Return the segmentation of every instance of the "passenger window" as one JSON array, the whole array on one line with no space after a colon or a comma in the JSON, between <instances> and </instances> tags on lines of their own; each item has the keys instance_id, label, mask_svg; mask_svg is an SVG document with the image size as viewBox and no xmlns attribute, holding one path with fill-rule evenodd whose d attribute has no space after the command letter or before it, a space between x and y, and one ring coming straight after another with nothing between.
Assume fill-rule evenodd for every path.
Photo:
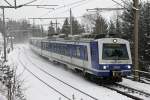
<instances>
[{"instance_id":1,"label":"passenger window","mask_svg":"<svg viewBox=\"0 0 150 100\"><path fill-rule=\"evenodd\" d=\"M85 47L84 50L84 59L87 60L88 60L88 58L87 47Z\"/></svg>"},{"instance_id":2,"label":"passenger window","mask_svg":"<svg viewBox=\"0 0 150 100\"><path fill-rule=\"evenodd\" d=\"M77 47L76 49L77 53L77 57L80 57L80 47Z\"/></svg>"}]
</instances>

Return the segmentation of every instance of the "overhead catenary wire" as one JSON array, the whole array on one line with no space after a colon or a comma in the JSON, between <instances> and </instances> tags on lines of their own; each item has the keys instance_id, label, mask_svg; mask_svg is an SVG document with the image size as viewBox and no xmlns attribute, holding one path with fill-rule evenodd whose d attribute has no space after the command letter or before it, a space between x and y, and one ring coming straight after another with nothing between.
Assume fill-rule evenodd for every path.
<instances>
[{"instance_id":1,"label":"overhead catenary wire","mask_svg":"<svg viewBox=\"0 0 150 100\"><path fill-rule=\"evenodd\" d=\"M21 5L22 6L27 6L27 5L37 1L38 0L33 0L31 1Z\"/></svg>"},{"instance_id":2,"label":"overhead catenary wire","mask_svg":"<svg viewBox=\"0 0 150 100\"><path fill-rule=\"evenodd\" d=\"M120 0L126 5L130 5L128 3L123 0Z\"/></svg>"},{"instance_id":3,"label":"overhead catenary wire","mask_svg":"<svg viewBox=\"0 0 150 100\"><path fill-rule=\"evenodd\" d=\"M54 11L67 7L73 8L69 6L75 5L81 3L85 1L90 1L88 0L80 0L72 3L69 3L69 4L58 7L53 10ZM46 15L52 12L53 11L48 11L48 12L40 16L41 17ZM67 11L69 11L68 9ZM65 12L66 12L66 11L65 10Z\"/></svg>"},{"instance_id":4,"label":"overhead catenary wire","mask_svg":"<svg viewBox=\"0 0 150 100\"><path fill-rule=\"evenodd\" d=\"M71 9L74 8L81 6L85 4L90 1L92 0L87 0L86 2L76 5L75 5L72 7L70 7ZM59 12L59 14L63 13L68 12L71 10L69 9L66 10L62 12ZM56 14L56 13L55 12L55 14Z\"/></svg>"},{"instance_id":5,"label":"overhead catenary wire","mask_svg":"<svg viewBox=\"0 0 150 100\"><path fill-rule=\"evenodd\" d=\"M113 2L119 5L120 5L120 6L125 8L122 4L114 0L112 0Z\"/></svg>"},{"instance_id":6,"label":"overhead catenary wire","mask_svg":"<svg viewBox=\"0 0 150 100\"><path fill-rule=\"evenodd\" d=\"M56 10L66 7L68 7L82 2L87 1L89 0L80 0L66 5L64 5L55 9Z\"/></svg>"},{"instance_id":7,"label":"overhead catenary wire","mask_svg":"<svg viewBox=\"0 0 150 100\"><path fill-rule=\"evenodd\" d=\"M10 6L12 6L7 0L3 0Z\"/></svg>"}]
</instances>

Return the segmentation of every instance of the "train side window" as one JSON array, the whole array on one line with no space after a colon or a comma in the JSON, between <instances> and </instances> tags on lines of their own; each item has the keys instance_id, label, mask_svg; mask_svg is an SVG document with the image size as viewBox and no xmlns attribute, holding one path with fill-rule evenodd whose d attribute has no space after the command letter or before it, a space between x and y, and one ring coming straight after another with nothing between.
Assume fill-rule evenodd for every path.
<instances>
[{"instance_id":1,"label":"train side window","mask_svg":"<svg viewBox=\"0 0 150 100\"><path fill-rule=\"evenodd\" d=\"M80 47L77 47L76 50L76 56L80 58Z\"/></svg>"},{"instance_id":2,"label":"train side window","mask_svg":"<svg viewBox=\"0 0 150 100\"><path fill-rule=\"evenodd\" d=\"M49 46L48 44L49 47L50 52L51 50L51 43L49 43Z\"/></svg>"},{"instance_id":3,"label":"train side window","mask_svg":"<svg viewBox=\"0 0 150 100\"><path fill-rule=\"evenodd\" d=\"M43 41L42 44L44 46L42 46L45 51L45 43Z\"/></svg>"},{"instance_id":4,"label":"train side window","mask_svg":"<svg viewBox=\"0 0 150 100\"><path fill-rule=\"evenodd\" d=\"M58 52L60 55L60 44L58 44Z\"/></svg>"},{"instance_id":5,"label":"train side window","mask_svg":"<svg viewBox=\"0 0 150 100\"><path fill-rule=\"evenodd\" d=\"M57 53L58 49L58 45L59 44L55 43L55 53Z\"/></svg>"},{"instance_id":6,"label":"train side window","mask_svg":"<svg viewBox=\"0 0 150 100\"><path fill-rule=\"evenodd\" d=\"M64 46L65 54L67 56L69 56L69 49L67 45Z\"/></svg>"},{"instance_id":7,"label":"train side window","mask_svg":"<svg viewBox=\"0 0 150 100\"><path fill-rule=\"evenodd\" d=\"M71 51L72 49L72 56L75 57L77 56L76 48L73 44Z\"/></svg>"},{"instance_id":8,"label":"train side window","mask_svg":"<svg viewBox=\"0 0 150 100\"><path fill-rule=\"evenodd\" d=\"M53 43L51 43L51 50L53 53Z\"/></svg>"},{"instance_id":9,"label":"train side window","mask_svg":"<svg viewBox=\"0 0 150 100\"><path fill-rule=\"evenodd\" d=\"M56 44L54 44L54 52L56 52Z\"/></svg>"},{"instance_id":10,"label":"train side window","mask_svg":"<svg viewBox=\"0 0 150 100\"><path fill-rule=\"evenodd\" d=\"M62 46L62 54L65 55L65 48L66 47Z\"/></svg>"},{"instance_id":11,"label":"train side window","mask_svg":"<svg viewBox=\"0 0 150 100\"><path fill-rule=\"evenodd\" d=\"M42 45L44 46L42 46L45 51L45 42L42 42Z\"/></svg>"},{"instance_id":12,"label":"train side window","mask_svg":"<svg viewBox=\"0 0 150 100\"><path fill-rule=\"evenodd\" d=\"M85 47L84 50L84 59L87 60L88 60L88 58L87 47Z\"/></svg>"},{"instance_id":13,"label":"train side window","mask_svg":"<svg viewBox=\"0 0 150 100\"><path fill-rule=\"evenodd\" d=\"M46 50L48 50L48 42L44 43L46 44Z\"/></svg>"},{"instance_id":14,"label":"train side window","mask_svg":"<svg viewBox=\"0 0 150 100\"><path fill-rule=\"evenodd\" d=\"M60 53L61 55L63 51L61 50L63 49L61 45L60 46Z\"/></svg>"}]
</instances>

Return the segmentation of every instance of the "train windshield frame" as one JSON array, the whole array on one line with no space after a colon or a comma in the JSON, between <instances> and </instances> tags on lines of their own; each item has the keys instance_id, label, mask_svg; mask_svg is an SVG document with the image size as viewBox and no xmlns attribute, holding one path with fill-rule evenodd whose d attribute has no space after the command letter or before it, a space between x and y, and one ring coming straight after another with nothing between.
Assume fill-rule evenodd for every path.
<instances>
[{"instance_id":1,"label":"train windshield frame","mask_svg":"<svg viewBox=\"0 0 150 100\"><path fill-rule=\"evenodd\" d=\"M129 57L126 44L116 44L107 43L103 44L102 59L105 60L129 60Z\"/></svg>"}]
</instances>

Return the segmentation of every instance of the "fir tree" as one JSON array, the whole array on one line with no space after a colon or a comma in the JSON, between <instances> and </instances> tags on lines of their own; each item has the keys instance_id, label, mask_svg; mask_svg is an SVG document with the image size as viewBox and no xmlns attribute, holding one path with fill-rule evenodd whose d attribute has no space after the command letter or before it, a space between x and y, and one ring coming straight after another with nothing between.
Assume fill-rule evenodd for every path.
<instances>
[{"instance_id":1,"label":"fir tree","mask_svg":"<svg viewBox=\"0 0 150 100\"><path fill-rule=\"evenodd\" d=\"M54 29L52 21L51 20L50 25L48 28L48 36L53 36L51 35L55 34L55 29Z\"/></svg>"},{"instance_id":2,"label":"fir tree","mask_svg":"<svg viewBox=\"0 0 150 100\"><path fill-rule=\"evenodd\" d=\"M110 20L108 32L108 35L112 35L111 34L115 35L116 33L115 34L116 29L114 24L112 20Z\"/></svg>"},{"instance_id":3,"label":"fir tree","mask_svg":"<svg viewBox=\"0 0 150 100\"><path fill-rule=\"evenodd\" d=\"M66 34L68 36L70 32L70 27L69 23L68 18L66 18L62 27L61 32L62 33Z\"/></svg>"},{"instance_id":4,"label":"fir tree","mask_svg":"<svg viewBox=\"0 0 150 100\"><path fill-rule=\"evenodd\" d=\"M77 35L84 32L84 29L75 18L72 18L72 23L73 31L73 35Z\"/></svg>"},{"instance_id":5,"label":"fir tree","mask_svg":"<svg viewBox=\"0 0 150 100\"><path fill-rule=\"evenodd\" d=\"M115 30L116 37L121 38L121 32L122 34L121 30L122 26L121 28L121 23L117 15L116 24L116 32Z\"/></svg>"},{"instance_id":6,"label":"fir tree","mask_svg":"<svg viewBox=\"0 0 150 100\"><path fill-rule=\"evenodd\" d=\"M107 31L108 26L106 21L102 16L98 16L96 20L95 21L94 32L92 33L99 34L107 34L108 30Z\"/></svg>"}]
</instances>

